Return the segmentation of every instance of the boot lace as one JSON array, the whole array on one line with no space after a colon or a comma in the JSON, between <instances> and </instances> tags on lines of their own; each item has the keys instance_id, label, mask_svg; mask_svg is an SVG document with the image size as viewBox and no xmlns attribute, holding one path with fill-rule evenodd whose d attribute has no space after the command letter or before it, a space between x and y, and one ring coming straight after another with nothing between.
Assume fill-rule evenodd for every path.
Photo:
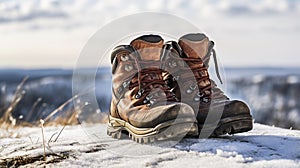
<instances>
[{"instance_id":1,"label":"boot lace","mask_svg":"<svg viewBox=\"0 0 300 168\"><path fill-rule=\"evenodd\" d=\"M197 83L190 86L186 92L191 93L195 91L198 85L198 92L194 98L194 101L200 101L206 103L210 102L210 98L212 86L211 87L210 83L205 83L205 82L210 80L208 74L207 69L204 64L202 60L199 58L189 58L173 57L169 63L169 66L175 68L179 62L185 62L188 66L184 65L180 67L180 70L176 71L173 75L173 79L171 80L175 81L179 80L180 76L185 78L181 80L185 80L191 78L195 78L195 79ZM191 70L194 73L190 73ZM169 79L170 81L170 77L169 75Z\"/></svg>"},{"instance_id":2,"label":"boot lace","mask_svg":"<svg viewBox=\"0 0 300 168\"><path fill-rule=\"evenodd\" d=\"M158 68L152 68L151 66L155 65L156 64L160 65L160 62L152 61L143 61L139 60L136 58L134 58L136 66L137 66L137 76L134 77L130 85L129 84L129 89L134 89L132 88L138 87L139 89L135 96L136 99L140 99L143 95L147 95L143 101L145 105L150 106L157 102L166 101L178 101L174 93L171 92L169 87L165 82L163 79L162 70ZM165 96L160 95L154 90L156 89L160 89L165 95ZM141 68L143 67L150 67L148 68ZM136 79L137 77L137 80L133 80Z\"/></svg>"},{"instance_id":3,"label":"boot lace","mask_svg":"<svg viewBox=\"0 0 300 168\"><path fill-rule=\"evenodd\" d=\"M194 98L195 101L200 101L200 100L205 103L211 102L210 101L211 91L212 87L211 87L210 83L203 86L202 83L210 80L208 74L205 73L207 73L207 69L204 65L202 60L200 59L183 58L184 61L189 65L190 65L189 69L194 73L194 76L196 80L200 91L197 93L197 97ZM192 90L194 86L190 86L190 90ZM188 89L187 93L189 91Z\"/></svg>"},{"instance_id":4,"label":"boot lace","mask_svg":"<svg viewBox=\"0 0 300 168\"><path fill-rule=\"evenodd\" d=\"M223 91L217 87L217 85L214 80L211 79L212 92L212 96L214 100L228 100L229 98L225 95ZM214 60L215 70L217 77L222 85L223 83L220 76L218 64L217 60L216 51L212 48L211 47L211 52L205 56L203 60L204 60L206 66L208 67L209 58L210 58L212 54Z\"/></svg>"},{"instance_id":5,"label":"boot lace","mask_svg":"<svg viewBox=\"0 0 300 168\"><path fill-rule=\"evenodd\" d=\"M219 71L219 67L218 66L216 53L214 49L212 49L212 51L213 55L212 53L214 60L215 70L217 77L219 80L221 84L223 84ZM209 54L208 56L209 58L211 54ZM208 68L208 65L207 66Z\"/></svg>"}]
</instances>

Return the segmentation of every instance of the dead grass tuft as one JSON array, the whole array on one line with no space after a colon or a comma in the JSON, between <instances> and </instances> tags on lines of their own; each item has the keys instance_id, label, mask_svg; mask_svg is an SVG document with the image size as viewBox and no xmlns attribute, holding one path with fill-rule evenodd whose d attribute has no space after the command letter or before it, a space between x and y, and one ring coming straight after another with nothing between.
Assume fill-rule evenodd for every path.
<instances>
[{"instance_id":1,"label":"dead grass tuft","mask_svg":"<svg viewBox=\"0 0 300 168\"><path fill-rule=\"evenodd\" d=\"M17 87L15 92L11 101L2 112L0 110L0 114L2 114L2 118L0 115L0 127L1 131L0 133L0 137L15 137L13 138L19 137L19 133L17 130L18 127L25 127L23 126L32 127L41 127L40 120L44 120L43 126L62 126L54 142L57 140L64 129L66 125L76 125L80 124L79 116L85 106L89 105L88 103L84 103L73 108L65 110L69 104L78 100L78 97L85 94L92 90L86 90L79 94L72 97L54 110L47 116L44 118L39 114L34 113L37 106L42 100L42 98L38 98L29 111L27 116L25 116L26 120L18 120L14 118L13 113L20 101L23 99L26 92L24 89L24 85L29 77L25 77L22 81ZM96 113L89 116L85 119L84 123L105 123L109 120L106 113ZM35 122L27 122L31 116L37 116L40 118ZM53 142L51 139L49 142Z\"/></svg>"},{"instance_id":2,"label":"dead grass tuft","mask_svg":"<svg viewBox=\"0 0 300 168\"><path fill-rule=\"evenodd\" d=\"M4 114L0 119L1 127L7 129L10 127L12 127L16 126L16 120L12 115L13 110L14 110L23 97L26 91L22 90L24 85L28 78L27 76L26 78L24 78L22 82L18 85L12 100L10 104L6 110L5 110Z\"/></svg>"}]
</instances>

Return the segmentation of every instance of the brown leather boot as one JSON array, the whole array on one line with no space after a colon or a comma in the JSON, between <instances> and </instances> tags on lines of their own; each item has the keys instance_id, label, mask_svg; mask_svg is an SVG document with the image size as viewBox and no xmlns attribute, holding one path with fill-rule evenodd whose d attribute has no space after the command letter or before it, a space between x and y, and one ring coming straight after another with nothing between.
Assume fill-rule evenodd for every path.
<instances>
[{"instance_id":1,"label":"brown leather boot","mask_svg":"<svg viewBox=\"0 0 300 168\"><path fill-rule=\"evenodd\" d=\"M231 100L220 90L212 79L210 79L208 71L208 66L211 54L212 52L215 61L217 76L222 84L222 82L218 70L215 53L213 49L214 43L208 39L205 35L200 33L198 34L188 34L181 37L178 43L173 41L169 45L170 52L165 56L166 65L166 69L171 75L165 78L173 89L173 91L181 100L181 102L189 104L197 114L198 127L202 134L206 136L205 132L210 134L210 136L219 136L219 135L239 133L248 131L252 129L252 117L248 106L244 102L236 100ZM197 82L190 82L194 79ZM180 88L178 83L182 83Z\"/></svg>"},{"instance_id":2,"label":"brown leather boot","mask_svg":"<svg viewBox=\"0 0 300 168\"><path fill-rule=\"evenodd\" d=\"M145 35L134 40L128 45L122 45L115 48L111 55L112 71L112 89L113 93L111 103L109 121L107 134L115 138L130 137L134 140L141 143L145 143L163 140L183 138L187 133L192 136L196 136L198 133L197 123L193 110L189 105L179 102L175 94L170 91L170 89L163 79L161 67L161 55L164 42L160 36L154 35Z\"/></svg>"}]
</instances>

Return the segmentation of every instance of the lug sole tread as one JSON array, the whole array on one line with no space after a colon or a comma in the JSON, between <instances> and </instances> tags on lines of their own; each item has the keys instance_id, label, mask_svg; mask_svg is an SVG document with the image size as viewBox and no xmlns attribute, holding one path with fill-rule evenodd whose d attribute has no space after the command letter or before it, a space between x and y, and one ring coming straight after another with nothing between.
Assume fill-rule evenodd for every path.
<instances>
[{"instance_id":1,"label":"lug sole tread","mask_svg":"<svg viewBox=\"0 0 300 168\"><path fill-rule=\"evenodd\" d=\"M249 114L245 115L243 115L232 117L228 117L220 120L216 128L206 128L206 130L202 130L202 125L199 125L199 130L206 132L211 132L213 133L209 136L212 137L216 137L228 134L233 134L246 132L252 130L253 126L253 120L251 115Z\"/></svg>"},{"instance_id":2,"label":"lug sole tread","mask_svg":"<svg viewBox=\"0 0 300 168\"><path fill-rule=\"evenodd\" d=\"M197 125L196 123L179 123L168 127L162 128L159 130L155 130L157 131L153 134L148 134L140 135L136 134L129 129L123 126L113 127L115 126L108 125L107 131L107 135L108 135L115 139L131 139L136 142L139 143L145 144L168 140L179 140L186 136L188 133L188 136L196 136L198 132Z\"/></svg>"}]
</instances>

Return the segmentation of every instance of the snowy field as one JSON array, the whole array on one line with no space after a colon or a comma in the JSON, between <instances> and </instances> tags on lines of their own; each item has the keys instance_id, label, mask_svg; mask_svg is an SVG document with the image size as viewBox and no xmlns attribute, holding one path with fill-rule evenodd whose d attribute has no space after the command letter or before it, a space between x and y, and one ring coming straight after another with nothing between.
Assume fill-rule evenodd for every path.
<instances>
[{"instance_id":1,"label":"snowy field","mask_svg":"<svg viewBox=\"0 0 300 168\"><path fill-rule=\"evenodd\" d=\"M46 161L43 161L43 150L41 128L21 128L13 130L15 138L4 138L0 139L0 167L12 166L31 167L135 167L239 167L276 167L280 168L285 167L300 167L300 131L284 129L257 124L254 124L254 130L247 133L211 139L184 139L174 146L154 145L144 145L138 144L130 140L116 140L106 136L106 126L102 124L86 126L70 126L66 127L56 141L55 140L61 127L49 127L45 128L45 139ZM6 131L1 130L2 133Z\"/></svg>"}]
</instances>

